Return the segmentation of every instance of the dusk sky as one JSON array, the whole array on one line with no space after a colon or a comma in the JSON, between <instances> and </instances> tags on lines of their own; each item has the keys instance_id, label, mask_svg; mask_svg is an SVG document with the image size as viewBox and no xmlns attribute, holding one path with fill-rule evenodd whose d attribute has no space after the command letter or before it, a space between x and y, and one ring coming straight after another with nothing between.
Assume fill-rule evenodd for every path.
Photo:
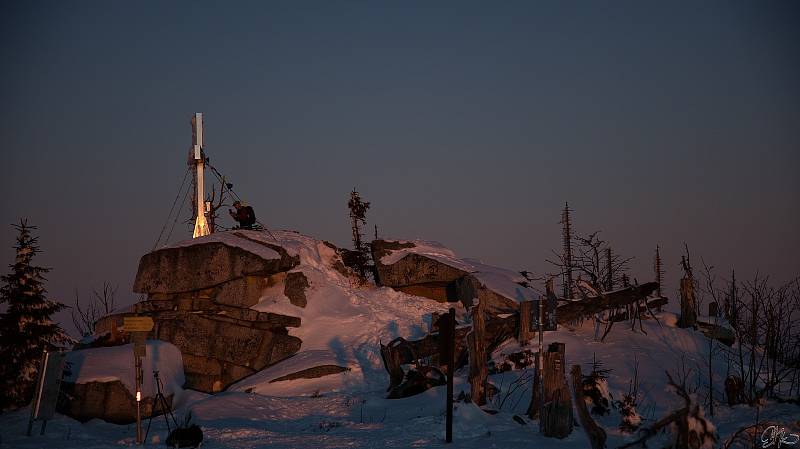
<instances>
[{"instance_id":1,"label":"dusk sky","mask_svg":"<svg viewBox=\"0 0 800 449\"><path fill-rule=\"evenodd\" d=\"M349 247L348 194L355 186L372 206L367 217L383 237L436 239L464 256L513 269L549 270L544 260L560 247L559 211L568 200L578 233L600 230L621 254L634 257L632 278L652 280L652 251L660 243L667 273L666 293L675 298L683 242L726 277L732 267L742 279L759 271L782 283L800 273L800 4L796 2L171 2L29 2L0 4L0 225L0 261L4 274L13 258L14 223L22 216L38 227L43 253L37 261L53 268L47 285L51 296L70 304L77 288L85 298L105 281L119 285L118 301L126 305L137 298L130 291L140 257L153 247L185 173L193 112L205 113L207 154L267 227L294 230ZM192 237L188 226L178 223L171 241Z\"/></svg>"}]
</instances>

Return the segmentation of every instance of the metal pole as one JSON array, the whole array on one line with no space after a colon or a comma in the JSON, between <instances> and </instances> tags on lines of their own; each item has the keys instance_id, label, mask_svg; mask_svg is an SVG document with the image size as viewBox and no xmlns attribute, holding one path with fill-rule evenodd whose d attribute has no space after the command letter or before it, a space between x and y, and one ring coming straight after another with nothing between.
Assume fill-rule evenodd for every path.
<instances>
[{"instance_id":1,"label":"metal pole","mask_svg":"<svg viewBox=\"0 0 800 449\"><path fill-rule=\"evenodd\" d=\"M44 377L44 373L49 355L48 350L45 350L42 355L38 373L35 394L33 402L31 406L31 412L26 435L31 437L33 423L37 416L43 387Z\"/></svg>"},{"instance_id":2,"label":"metal pole","mask_svg":"<svg viewBox=\"0 0 800 449\"><path fill-rule=\"evenodd\" d=\"M448 443L452 442L453 408L453 392L455 353L455 308L450 308L448 313L449 317L447 324L449 328L450 343L448 343L447 360L448 367L447 388L447 404L446 427L446 442ZM442 329L440 329L440 336L442 333Z\"/></svg>"},{"instance_id":3,"label":"metal pole","mask_svg":"<svg viewBox=\"0 0 800 449\"><path fill-rule=\"evenodd\" d=\"M136 444L143 444L142 438L141 417L141 411L140 407L141 399L142 374L141 365L141 358L136 354L134 354L135 362L135 372L136 394L136 404L137 408L136 423Z\"/></svg>"}]
</instances>

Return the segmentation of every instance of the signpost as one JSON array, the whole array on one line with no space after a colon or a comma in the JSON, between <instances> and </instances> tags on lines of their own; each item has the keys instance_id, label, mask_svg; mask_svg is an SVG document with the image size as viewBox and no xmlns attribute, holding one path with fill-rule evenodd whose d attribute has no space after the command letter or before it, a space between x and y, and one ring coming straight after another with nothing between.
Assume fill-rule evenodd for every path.
<instances>
[{"instance_id":1,"label":"signpost","mask_svg":"<svg viewBox=\"0 0 800 449\"><path fill-rule=\"evenodd\" d=\"M34 420L41 420L42 424L40 434L44 435L47 420L51 418L55 412L60 389L60 385L63 375L65 360L65 354L61 352L53 352L45 351L42 358L33 402L27 432L27 436L31 435L32 428Z\"/></svg>"},{"instance_id":2,"label":"signpost","mask_svg":"<svg viewBox=\"0 0 800 449\"><path fill-rule=\"evenodd\" d=\"M123 329L131 334L131 339L134 345L133 350L135 370L135 381L137 412L136 413L136 444L142 444L141 411L142 387L143 381L142 358L146 356L146 340L147 334L154 328L154 323L151 317L147 316L134 316L130 317L124 317Z\"/></svg>"}]
</instances>

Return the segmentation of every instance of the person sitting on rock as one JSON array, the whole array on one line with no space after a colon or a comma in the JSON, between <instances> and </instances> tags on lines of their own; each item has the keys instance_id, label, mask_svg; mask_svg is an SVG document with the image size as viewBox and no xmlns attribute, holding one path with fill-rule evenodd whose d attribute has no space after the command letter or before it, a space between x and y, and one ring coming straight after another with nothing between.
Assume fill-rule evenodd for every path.
<instances>
[{"instance_id":1,"label":"person sitting on rock","mask_svg":"<svg viewBox=\"0 0 800 449\"><path fill-rule=\"evenodd\" d=\"M252 229L256 221L254 210L251 206L243 206L240 201L236 201L233 204L235 211L229 208L229 212L233 219L239 223L238 229Z\"/></svg>"}]
</instances>

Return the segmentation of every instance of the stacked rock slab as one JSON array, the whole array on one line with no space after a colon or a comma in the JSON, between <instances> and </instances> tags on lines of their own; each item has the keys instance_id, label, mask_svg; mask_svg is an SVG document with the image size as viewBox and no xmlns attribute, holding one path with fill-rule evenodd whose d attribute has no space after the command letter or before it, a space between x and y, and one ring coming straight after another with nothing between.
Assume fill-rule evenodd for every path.
<instances>
[{"instance_id":1,"label":"stacked rock slab","mask_svg":"<svg viewBox=\"0 0 800 449\"><path fill-rule=\"evenodd\" d=\"M373 258L375 262L377 284L390 287L409 294L426 297L441 302L460 302L467 308L472 306L476 298L485 303L489 313L504 313L518 310L518 302L486 286L472 271L465 269L465 265L450 264L425 254L414 252L415 242L376 240L372 244ZM394 251L410 250L405 256L392 263L384 263L381 259Z\"/></svg>"},{"instance_id":2,"label":"stacked rock slab","mask_svg":"<svg viewBox=\"0 0 800 449\"><path fill-rule=\"evenodd\" d=\"M179 348L182 354L187 388L212 393L221 391L237 381L292 355L300 349L301 339L288 335L287 327L299 327L300 318L257 311L249 308L257 303L265 288L286 283L287 272L298 265L300 258L291 255L282 247L249 239L244 232L224 232L211 235L149 253L142 257L134 285L134 292L147 294L147 300L137 303L130 312L108 316L97 323L96 332L101 335L121 327L125 316L139 314L153 317L155 325L149 337L170 342ZM307 283L296 274L291 273L293 281L291 287L293 296L298 297Z\"/></svg>"}]
</instances>

